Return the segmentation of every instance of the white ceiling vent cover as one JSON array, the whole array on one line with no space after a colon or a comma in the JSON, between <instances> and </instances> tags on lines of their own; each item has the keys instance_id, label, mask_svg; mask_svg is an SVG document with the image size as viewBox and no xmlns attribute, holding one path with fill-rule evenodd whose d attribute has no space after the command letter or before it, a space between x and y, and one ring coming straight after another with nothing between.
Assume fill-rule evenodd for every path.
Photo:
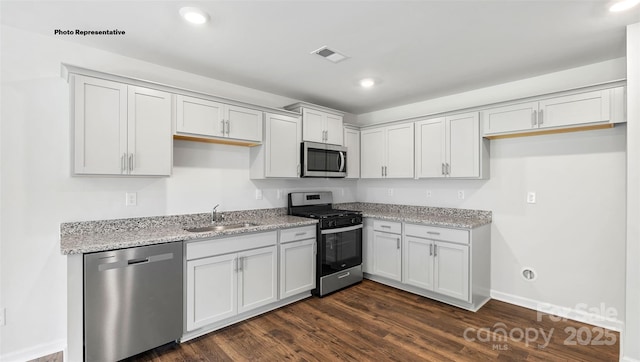
<instances>
[{"instance_id":1,"label":"white ceiling vent cover","mask_svg":"<svg viewBox=\"0 0 640 362\"><path fill-rule=\"evenodd\" d=\"M320 48L311 52L311 54L316 54L332 62L337 63L344 60L349 58L349 57L343 54L342 54L335 50L330 49L326 46L324 46Z\"/></svg>"}]
</instances>

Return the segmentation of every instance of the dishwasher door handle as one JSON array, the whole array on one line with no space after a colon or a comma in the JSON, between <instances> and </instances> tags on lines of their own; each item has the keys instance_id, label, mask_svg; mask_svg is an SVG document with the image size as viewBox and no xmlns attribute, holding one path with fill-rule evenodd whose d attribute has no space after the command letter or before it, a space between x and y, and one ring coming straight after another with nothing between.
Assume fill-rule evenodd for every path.
<instances>
[{"instance_id":1,"label":"dishwasher door handle","mask_svg":"<svg viewBox=\"0 0 640 362\"><path fill-rule=\"evenodd\" d=\"M161 261L170 260L174 258L174 253L166 253L164 254L159 254L146 257L126 260L111 262L103 263L98 265L98 271L104 271L114 269L119 269L131 266L134 266L144 264L148 264Z\"/></svg>"}]
</instances>

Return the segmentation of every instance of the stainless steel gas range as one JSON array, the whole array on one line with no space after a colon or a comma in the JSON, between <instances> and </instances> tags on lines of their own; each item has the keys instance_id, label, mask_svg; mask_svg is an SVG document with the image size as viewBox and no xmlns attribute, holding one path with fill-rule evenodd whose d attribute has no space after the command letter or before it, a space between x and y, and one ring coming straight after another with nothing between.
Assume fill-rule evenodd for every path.
<instances>
[{"instance_id":1,"label":"stainless steel gas range","mask_svg":"<svg viewBox=\"0 0 640 362\"><path fill-rule=\"evenodd\" d=\"M317 256L316 289L312 292L316 295L323 296L362 281L362 214L357 211L334 209L332 192L296 192L288 194L288 213L292 215L318 219L317 235L318 245Z\"/></svg>"}]
</instances>

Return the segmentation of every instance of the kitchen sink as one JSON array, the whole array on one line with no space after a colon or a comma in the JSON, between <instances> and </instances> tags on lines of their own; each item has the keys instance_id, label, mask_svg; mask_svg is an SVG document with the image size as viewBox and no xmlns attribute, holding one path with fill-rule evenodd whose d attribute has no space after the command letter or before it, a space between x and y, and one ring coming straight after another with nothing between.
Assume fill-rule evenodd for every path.
<instances>
[{"instance_id":1,"label":"kitchen sink","mask_svg":"<svg viewBox=\"0 0 640 362\"><path fill-rule=\"evenodd\" d=\"M233 224L212 225L203 227L193 228L188 228L184 230L195 233L200 232L222 231L235 229L246 228L256 226L259 224L251 223L237 223Z\"/></svg>"}]
</instances>

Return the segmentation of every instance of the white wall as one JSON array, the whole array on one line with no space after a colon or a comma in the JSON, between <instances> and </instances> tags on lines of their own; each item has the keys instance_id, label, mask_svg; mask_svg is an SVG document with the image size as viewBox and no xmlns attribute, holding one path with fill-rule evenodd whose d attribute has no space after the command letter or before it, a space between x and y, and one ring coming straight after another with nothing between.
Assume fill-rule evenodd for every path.
<instances>
[{"instance_id":1,"label":"white wall","mask_svg":"<svg viewBox=\"0 0 640 362\"><path fill-rule=\"evenodd\" d=\"M640 361L640 304L640 224L637 220L640 220L640 105L638 101L640 97L640 22L627 27L627 57L628 91L627 95L628 103L627 115L628 119L627 192L627 230L626 281L626 320L623 349L623 356L626 361Z\"/></svg>"},{"instance_id":2,"label":"white wall","mask_svg":"<svg viewBox=\"0 0 640 362\"><path fill-rule=\"evenodd\" d=\"M60 76L60 63L65 62L93 69L156 81L273 107L280 107L297 101L128 58L52 38L42 36L2 26L2 133L0 154L2 158L0 245L0 305L7 309L7 325L0 328L0 360L22 360L61 350L66 342L66 258L60 254L59 227L60 222L202 212L208 212L214 204L221 203L220 210L281 207L286 206L286 199L276 199L276 189L284 191L318 189L334 191L337 201L355 201L356 181L299 180L295 181L249 180L249 148L179 141L174 144L174 175L169 178L124 178L70 177L69 97L68 85ZM124 194L131 191L138 192L138 207L124 207ZM254 198L256 187L264 190L264 199L259 201Z\"/></svg>"}]
</instances>

